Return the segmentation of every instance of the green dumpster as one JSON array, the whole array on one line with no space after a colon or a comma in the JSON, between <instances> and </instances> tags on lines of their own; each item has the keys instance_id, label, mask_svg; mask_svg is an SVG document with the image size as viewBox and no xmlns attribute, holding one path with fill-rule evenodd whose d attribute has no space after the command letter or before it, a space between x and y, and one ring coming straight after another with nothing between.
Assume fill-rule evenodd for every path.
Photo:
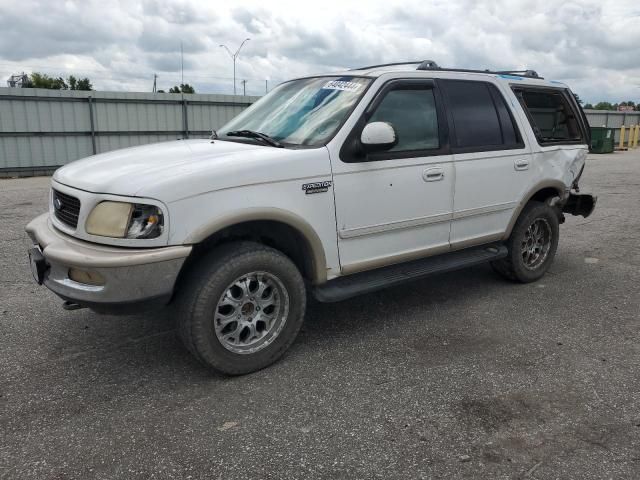
<instances>
[{"instance_id":1,"label":"green dumpster","mask_svg":"<svg viewBox=\"0 0 640 480\"><path fill-rule=\"evenodd\" d=\"M591 127L591 153L612 153L614 150L614 129L606 127Z\"/></svg>"}]
</instances>

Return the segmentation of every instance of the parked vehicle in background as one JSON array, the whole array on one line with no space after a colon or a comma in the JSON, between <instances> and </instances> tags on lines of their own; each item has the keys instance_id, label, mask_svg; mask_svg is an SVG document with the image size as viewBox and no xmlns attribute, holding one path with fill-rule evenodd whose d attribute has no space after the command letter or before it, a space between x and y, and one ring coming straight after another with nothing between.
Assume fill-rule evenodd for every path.
<instances>
[{"instance_id":1,"label":"parked vehicle in background","mask_svg":"<svg viewBox=\"0 0 640 480\"><path fill-rule=\"evenodd\" d=\"M34 245L30 252L33 276L65 300L67 308L88 307L100 312L125 312L170 304L175 307L179 332L187 348L208 367L227 374L241 374L261 369L279 358L293 342L304 320L307 291L322 301L336 301L435 273L490 261L496 272L513 281L532 282L545 275L555 255L564 214L589 216L597 199L578 190L590 140L586 118L567 85L542 79L534 72L498 72L444 69L427 61L376 66L293 80L280 85L213 135L212 139L169 142L106 153L72 163L58 170L53 177L49 213L36 218L26 227Z\"/></svg>"}]
</instances>

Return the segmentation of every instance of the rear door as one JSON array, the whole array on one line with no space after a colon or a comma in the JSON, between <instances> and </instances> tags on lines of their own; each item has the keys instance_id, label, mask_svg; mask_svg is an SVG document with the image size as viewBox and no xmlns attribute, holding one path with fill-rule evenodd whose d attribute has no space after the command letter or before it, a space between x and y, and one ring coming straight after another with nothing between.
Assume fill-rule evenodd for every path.
<instances>
[{"instance_id":1,"label":"rear door","mask_svg":"<svg viewBox=\"0 0 640 480\"><path fill-rule=\"evenodd\" d=\"M516 121L503 95L492 82L461 80L439 80L446 106L456 177L454 189L453 215L450 241L453 249L494 241L502 238L512 216L527 188L533 175L531 166L530 151L523 141Z\"/></svg>"}]
</instances>

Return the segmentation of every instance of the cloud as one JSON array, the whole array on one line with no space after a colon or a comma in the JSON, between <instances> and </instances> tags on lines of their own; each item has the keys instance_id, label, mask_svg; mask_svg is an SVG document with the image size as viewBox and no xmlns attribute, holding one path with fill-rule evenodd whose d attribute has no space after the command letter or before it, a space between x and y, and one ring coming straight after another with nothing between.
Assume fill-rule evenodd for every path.
<instances>
[{"instance_id":1,"label":"cloud","mask_svg":"<svg viewBox=\"0 0 640 480\"><path fill-rule=\"evenodd\" d=\"M567 82L586 101L640 99L640 67L635 59L640 38L640 8L631 0L568 0L558 5L547 1L511 0L416 0L351 2L347 0L325 0L311 8L308 3L290 0L273 1L245 0L239 5L232 2L185 0L148 0L141 3L121 0L46 2L42 0L25 0L19 4L0 1L0 75L36 70L56 75L80 73L90 76L99 89L150 90L154 72L159 75L159 84L165 88L180 82L180 41L184 48L185 81L194 84L198 91L231 91L233 66L227 52L218 46L223 43L234 51L244 38L252 38L243 48L236 65L238 80L247 79L248 93L263 93L265 78L272 84L291 78L324 71L392 61L432 59L444 66L470 68L533 68L546 77ZM29 16L23 12L41 12Z\"/></svg>"}]
</instances>

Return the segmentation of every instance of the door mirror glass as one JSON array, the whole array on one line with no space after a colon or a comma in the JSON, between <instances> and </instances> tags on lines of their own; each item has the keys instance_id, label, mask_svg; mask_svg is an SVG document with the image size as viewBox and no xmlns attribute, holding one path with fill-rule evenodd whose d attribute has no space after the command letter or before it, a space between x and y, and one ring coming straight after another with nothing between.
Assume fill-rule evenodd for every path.
<instances>
[{"instance_id":1,"label":"door mirror glass","mask_svg":"<svg viewBox=\"0 0 640 480\"><path fill-rule=\"evenodd\" d=\"M391 148L396 145L398 139L394 128L390 123L378 121L380 122L372 122L367 124L362 131L360 140L362 145L367 152L383 151Z\"/></svg>"}]
</instances>

